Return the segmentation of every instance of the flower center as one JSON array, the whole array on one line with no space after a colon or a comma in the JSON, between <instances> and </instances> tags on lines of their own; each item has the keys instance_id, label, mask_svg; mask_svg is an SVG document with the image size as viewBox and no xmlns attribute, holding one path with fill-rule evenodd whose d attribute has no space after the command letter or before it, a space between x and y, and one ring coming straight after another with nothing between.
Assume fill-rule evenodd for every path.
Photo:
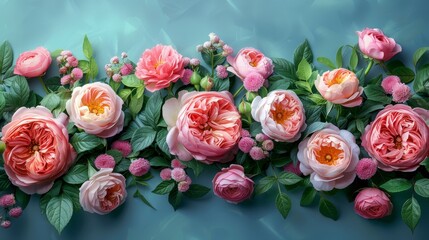
<instances>
[{"instance_id":1,"label":"flower center","mask_svg":"<svg viewBox=\"0 0 429 240\"><path fill-rule=\"evenodd\" d=\"M319 151L316 152L316 160L320 163L326 165L335 165L337 160L338 160L340 154L344 152L343 151L332 146L322 146Z\"/></svg>"},{"instance_id":2,"label":"flower center","mask_svg":"<svg viewBox=\"0 0 429 240\"><path fill-rule=\"evenodd\" d=\"M36 145L36 144L32 146L32 151L34 152L39 151L39 145Z\"/></svg>"},{"instance_id":3,"label":"flower center","mask_svg":"<svg viewBox=\"0 0 429 240\"><path fill-rule=\"evenodd\" d=\"M401 136L397 136L394 140L395 146L395 148L400 149L402 149L402 140Z\"/></svg>"},{"instance_id":4,"label":"flower center","mask_svg":"<svg viewBox=\"0 0 429 240\"><path fill-rule=\"evenodd\" d=\"M283 124L289 119L293 116L294 112L286 109L285 110L281 103L277 102L278 103L273 103L273 107L270 111L271 114L274 121L279 124Z\"/></svg>"},{"instance_id":5,"label":"flower center","mask_svg":"<svg viewBox=\"0 0 429 240\"><path fill-rule=\"evenodd\" d=\"M159 60L154 64L154 68L157 69L160 65L164 64L164 61L163 60Z\"/></svg>"}]
</instances>

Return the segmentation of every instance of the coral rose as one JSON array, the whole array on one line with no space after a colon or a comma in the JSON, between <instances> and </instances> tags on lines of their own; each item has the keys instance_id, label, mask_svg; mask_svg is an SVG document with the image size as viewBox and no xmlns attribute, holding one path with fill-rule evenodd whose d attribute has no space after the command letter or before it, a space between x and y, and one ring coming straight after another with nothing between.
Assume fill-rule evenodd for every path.
<instances>
[{"instance_id":1,"label":"coral rose","mask_svg":"<svg viewBox=\"0 0 429 240\"><path fill-rule=\"evenodd\" d=\"M227 162L232 160L237 150L237 144L240 138L241 128L241 120L240 115L235 107L232 95L228 92L191 92L181 91L178 99L172 98L167 100L164 105L162 110L164 118L169 128L169 131L166 140L171 153L175 155L182 161L188 161L194 158L208 164L215 162Z\"/></svg>"},{"instance_id":2,"label":"coral rose","mask_svg":"<svg viewBox=\"0 0 429 240\"><path fill-rule=\"evenodd\" d=\"M259 50L252 48L242 48L235 57L229 56L228 55L227 60L231 67L228 67L227 70L233 73L237 76L243 81L250 73L257 73L261 75L263 79L267 79L273 72L274 67L271 59L263 55Z\"/></svg>"},{"instance_id":3,"label":"coral rose","mask_svg":"<svg viewBox=\"0 0 429 240\"><path fill-rule=\"evenodd\" d=\"M118 173L112 173L112 168L103 168L98 172L93 175L89 180L83 183L79 190L80 190L79 197L81 207L82 206L83 210L92 213L96 213L102 215L106 214L117 208L119 206L126 200L127 194L125 182L126 181L124 176Z\"/></svg>"},{"instance_id":4,"label":"coral rose","mask_svg":"<svg viewBox=\"0 0 429 240\"><path fill-rule=\"evenodd\" d=\"M306 128L305 119L306 121L305 113L302 102L294 92L289 90L276 90L269 93L266 97L262 98L258 96L253 100L251 113L254 120L261 123L263 133L264 133L269 137L277 141L284 142L293 142L299 139L302 131Z\"/></svg>"},{"instance_id":5,"label":"coral rose","mask_svg":"<svg viewBox=\"0 0 429 240\"><path fill-rule=\"evenodd\" d=\"M428 144L429 140L429 129L426 122L429 121L429 111L421 108L412 108L406 105L400 104L396 105L390 105L378 113L374 121L364 129L365 131L361 138L362 140L362 145L371 157L375 158L378 162L378 167L385 171L396 171L411 172L416 170L421 162L428 156L429 152Z\"/></svg>"},{"instance_id":6,"label":"coral rose","mask_svg":"<svg viewBox=\"0 0 429 240\"><path fill-rule=\"evenodd\" d=\"M50 52L46 49L42 47L37 48L20 54L18 58L14 69L14 73L29 78L37 77L42 76L46 72L50 65L52 60L51 57Z\"/></svg>"},{"instance_id":7,"label":"coral rose","mask_svg":"<svg viewBox=\"0 0 429 240\"><path fill-rule=\"evenodd\" d=\"M122 109L123 101L113 90L109 85L99 82L95 82L78 87L73 89L71 99L66 102L66 109L70 117L70 120L79 128L83 129L86 133L95 135L99 137L106 138L111 137L123 130L124 116Z\"/></svg>"},{"instance_id":8,"label":"coral rose","mask_svg":"<svg viewBox=\"0 0 429 240\"><path fill-rule=\"evenodd\" d=\"M147 90L152 92L169 87L171 83L175 82L179 79L183 77L185 71L184 66L185 68L183 57L174 49L171 46L157 45L151 49L145 50L142 55L137 64L135 75L140 79L143 80Z\"/></svg>"},{"instance_id":9,"label":"coral rose","mask_svg":"<svg viewBox=\"0 0 429 240\"><path fill-rule=\"evenodd\" d=\"M339 104L345 107L353 107L358 106L362 103L362 99L361 95L363 92L363 87L359 86L359 80L355 74L351 71L343 68L339 68L334 70L325 72L322 76L318 75L317 79L315 81L315 86L324 99L335 104Z\"/></svg>"},{"instance_id":10,"label":"coral rose","mask_svg":"<svg viewBox=\"0 0 429 240\"><path fill-rule=\"evenodd\" d=\"M12 183L28 194L36 193L41 194L46 193L52 186L55 180L65 173L74 161L76 154L69 142L69 136L66 128L68 120L66 115L62 113L56 119L46 107L39 106L35 108L27 108L23 107L17 110L12 117L12 121L2 128L2 141L6 143L6 148L3 154L4 160L4 167L7 174Z\"/></svg>"},{"instance_id":11,"label":"coral rose","mask_svg":"<svg viewBox=\"0 0 429 240\"><path fill-rule=\"evenodd\" d=\"M357 31L359 39L359 47L363 54L374 59L379 60L386 61L392 58L393 56L402 51L402 49L400 45L396 43L394 39L386 36L384 34L380 29L372 29L366 28L362 31Z\"/></svg>"},{"instance_id":12,"label":"coral rose","mask_svg":"<svg viewBox=\"0 0 429 240\"><path fill-rule=\"evenodd\" d=\"M300 162L300 170L305 175L311 174L310 180L316 190L321 191L331 191L333 188L342 189L351 184L355 178L356 174L355 168L358 163L360 149L356 143L353 134L345 130L341 130L332 124L328 124L325 128L312 134L312 136L305 139L299 144L298 159Z\"/></svg>"},{"instance_id":13,"label":"coral rose","mask_svg":"<svg viewBox=\"0 0 429 240\"><path fill-rule=\"evenodd\" d=\"M375 219L382 218L391 214L393 206L390 200L386 194L382 191L376 188L365 188L356 196L354 204L354 209L357 214L364 218L369 219Z\"/></svg>"},{"instance_id":14,"label":"coral rose","mask_svg":"<svg viewBox=\"0 0 429 240\"><path fill-rule=\"evenodd\" d=\"M244 173L244 168L240 165L232 164L227 168L222 168L221 172L217 173L212 181L214 194L221 198L226 200L232 203L238 203L250 198L253 192L254 188L254 182L250 178L246 177Z\"/></svg>"}]
</instances>

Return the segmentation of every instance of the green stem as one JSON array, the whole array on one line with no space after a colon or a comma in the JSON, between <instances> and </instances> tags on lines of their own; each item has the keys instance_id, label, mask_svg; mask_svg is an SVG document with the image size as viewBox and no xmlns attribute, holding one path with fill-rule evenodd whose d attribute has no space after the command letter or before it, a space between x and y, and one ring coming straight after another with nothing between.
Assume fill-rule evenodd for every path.
<instances>
[{"instance_id":1,"label":"green stem","mask_svg":"<svg viewBox=\"0 0 429 240\"><path fill-rule=\"evenodd\" d=\"M338 126L339 116L340 118L342 108L341 105L337 104L336 105L337 110L336 119L336 120Z\"/></svg>"},{"instance_id":2,"label":"green stem","mask_svg":"<svg viewBox=\"0 0 429 240\"><path fill-rule=\"evenodd\" d=\"M173 96L174 98L174 95L172 89L173 85L171 83L167 90L168 92L168 96Z\"/></svg>"},{"instance_id":3,"label":"green stem","mask_svg":"<svg viewBox=\"0 0 429 240\"><path fill-rule=\"evenodd\" d=\"M365 70L364 75L365 73L365 76L368 74L372 67L374 63L374 60L372 59L370 59L370 61L366 69Z\"/></svg>"},{"instance_id":4,"label":"green stem","mask_svg":"<svg viewBox=\"0 0 429 240\"><path fill-rule=\"evenodd\" d=\"M380 62L379 64L387 74L390 74L390 72L384 63L385 62Z\"/></svg>"},{"instance_id":5,"label":"green stem","mask_svg":"<svg viewBox=\"0 0 429 240\"><path fill-rule=\"evenodd\" d=\"M210 53L211 59L211 76L213 79L214 75L214 56L213 52Z\"/></svg>"},{"instance_id":6,"label":"green stem","mask_svg":"<svg viewBox=\"0 0 429 240\"><path fill-rule=\"evenodd\" d=\"M244 85L241 85L243 86L239 86L241 87L235 92L233 96L234 98L241 92L244 87Z\"/></svg>"},{"instance_id":7,"label":"green stem","mask_svg":"<svg viewBox=\"0 0 429 240\"><path fill-rule=\"evenodd\" d=\"M282 193L279 181L278 180L278 176L275 169L273 165L271 165L271 167L273 171L274 176L275 176L277 181L276 182L279 194Z\"/></svg>"},{"instance_id":8,"label":"green stem","mask_svg":"<svg viewBox=\"0 0 429 240\"><path fill-rule=\"evenodd\" d=\"M44 82L42 78L40 77L38 77L38 79L44 90L46 94L49 94L50 91L49 91Z\"/></svg>"}]
</instances>

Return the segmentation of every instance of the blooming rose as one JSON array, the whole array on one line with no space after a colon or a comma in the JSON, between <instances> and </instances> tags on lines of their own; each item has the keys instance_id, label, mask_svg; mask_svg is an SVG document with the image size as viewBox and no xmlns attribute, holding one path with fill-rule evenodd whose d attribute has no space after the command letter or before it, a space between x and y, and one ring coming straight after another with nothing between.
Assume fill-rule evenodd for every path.
<instances>
[{"instance_id":1,"label":"blooming rose","mask_svg":"<svg viewBox=\"0 0 429 240\"><path fill-rule=\"evenodd\" d=\"M41 76L46 72L50 65L52 60L50 53L46 48L40 47L36 48L36 49L22 53L18 57L14 71L15 74L25 76L23 77L31 78Z\"/></svg>"},{"instance_id":2,"label":"blooming rose","mask_svg":"<svg viewBox=\"0 0 429 240\"><path fill-rule=\"evenodd\" d=\"M357 31L359 39L359 47L362 52L369 57L379 60L386 61L392 58L393 56L402 51L401 46L395 42L394 38L389 38L379 29L372 29L366 28L362 31Z\"/></svg>"},{"instance_id":3,"label":"blooming rose","mask_svg":"<svg viewBox=\"0 0 429 240\"><path fill-rule=\"evenodd\" d=\"M269 137L277 141L286 142L293 142L299 139L302 131L306 128L305 119L305 113L302 102L294 92L289 90L277 90L269 93L266 97L262 98L258 96L253 100L251 113L254 120L261 123L263 133L264 133Z\"/></svg>"},{"instance_id":4,"label":"blooming rose","mask_svg":"<svg viewBox=\"0 0 429 240\"><path fill-rule=\"evenodd\" d=\"M212 181L214 194L232 203L238 203L243 201L247 199L252 195L254 188L254 182L250 178L246 177L244 173L244 168L240 165L232 164L227 168L222 168L221 172L217 173Z\"/></svg>"},{"instance_id":5,"label":"blooming rose","mask_svg":"<svg viewBox=\"0 0 429 240\"><path fill-rule=\"evenodd\" d=\"M73 89L71 99L66 102L66 109L72 122L74 122L77 127L83 129L86 133L95 135L104 138L111 137L123 130L124 114L121 108L123 103L122 99L118 96L116 94L109 85L99 82L95 82L78 87Z\"/></svg>"},{"instance_id":6,"label":"blooming rose","mask_svg":"<svg viewBox=\"0 0 429 240\"><path fill-rule=\"evenodd\" d=\"M112 173L112 168L103 168L98 172L93 175L88 181L84 182L80 188L79 198L80 200L80 204L85 211L92 213L96 213L102 215L106 214L117 208L119 206L126 200L127 194L124 176L118 173Z\"/></svg>"},{"instance_id":7,"label":"blooming rose","mask_svg":"<svg viewBox=\"0 0 429 240\"><path fill-rule=\"evenodd\" d=\"M382 218L391 214L393 206L390 200L386 194L382 191L376 188L365 188L356 196L354 204L354 209L357 214L364 218L369 219L375 219Z\"/></svg>"},{"instance_id":8,"label":"blooming rose","mask_svg":"<svg viewBox=\"0 0 429 240\"><path fill-rule=\"evenodd\" d=\"M194 158L209 164L213 162L227 162L233 159L237 143L240 139L241 127L241 120L240 115L235 107L232 95L228 92L191 92L181 91L178 99L172 98L166 101L162 109L164 118L169 128L169 130L166 141L172 154L176 155L181 161L188 161Z\"/></svg>"},{"instance_id":9,"label":"blooming rose","mask_svg":"<svg viewBox=\"0 0 429 240\"><path fill-rule=\"evenodd\" d=\"M428 156L429 152L428 144L429 140L429 129L426 122L429 121L429 111L419 108L412 108L406 105L400 104L395 105L390 105L378 113L374 121L365 128L365 132L362 136L362 145L371 157L375 158L378 162L378 167L385 171L396 171L411 172L416 170L421 162Z\"/></svg>"},{"instance_id":10,"label":"blooming rose","mask_svg":"<svg viewBox=\"0 0 429 240\"><path fill-rule=\"evenodd\" d=\"M184 61L182 56L174 49L170 46L157 45L151 49L145 50L138 62L137 65L135 74L139 79L143 80L146 86L146 89L152 92L165 88L169 87L170 83L175 83L180 77L181 79L185 71L184 66Z\"/></svg>"},{"instance_id":11,"label":"blooming rose","mask_svg":"<svg viewBox=\"0 0 429 240\"><path fill-rule=\"evenodd\" d=\"M4 160L4 167L7 174L12 183L28 194L36 193L41 194L46 193L52 186L55 180L65 173L72 164L76 156L76 154L69 142L69 138L66 126L68 121L67 116L62 113L55 119L51 112L45 107L39 106L35 108L27 108L23 107L17 110L12 117L12 121L2 128L2 141L6 144L6 148L3 154Z\"/></svg>"},{"instance_id":12,"label":"blooming rose","mask_svg":"<svg viewBox=\"0 0 429 240\"><path fill-rule=\"evenodd\" d=\"M260 51L253 48L242 48L235 57L229 56L228 55L227 60L231 67L228 67L227 70L233 73L241 79L244 80L249 74L254 72L258 73L265 79L269 77L273 72L274 67L270 58L264 56Z\"/></svg>"},{"instance_id":13,"label":"blooming rose","mask_svg":"<svg viewBox=\"0 0 429 240\"><path fill-rule=\"evenodd\" d=\"M348 131L339 129L335 126L331 124L327 124L325 128L312 134L312 136L305 139L299 144L298 159L300 162L300 170L305 175L311 174L310 179L315 189L319 191L331 191L333 188L342 189L351 184L355 178L356 174L355 168L359 160L359 154L360 150L358 146L355 142L354 136Z\"/></svg>"},{"instance_id":14,"label":"blooming rose","mask_svg":"<svg viewBox=\"0 0 429 240\"><path fill-rule=\"evenodd\" d=\"M353 72L349 70L343 68L339 68L334 70L325 72L322 76L318 75L317 79L315 81L315 86L320 93L327 101L347 107L354 107L359 105L362 103L362 99L361 95L363 92L363 87L359 86L359 80Z\"/></svg>"}]
</instances>

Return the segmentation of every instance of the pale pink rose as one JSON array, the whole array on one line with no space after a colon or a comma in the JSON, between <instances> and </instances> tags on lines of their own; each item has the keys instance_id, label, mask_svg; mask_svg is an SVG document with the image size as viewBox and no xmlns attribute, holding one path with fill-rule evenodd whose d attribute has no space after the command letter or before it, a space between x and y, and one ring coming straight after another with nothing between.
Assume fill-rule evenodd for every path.
<instances>
[{"instance_id":1,"label":"pale pink rose","mask_svg":"<svg viewBox=\"0 0 429 240\"><path fill-rule=\"evenodd\" d=\"M402 51L402 49L400 45L396 43L394 39L386 36L384 34L380 29L372 29L366 28L362 31L357 31L359 39L359 47L363 54L367 55L369 57L379 60L386 61L392 58L393 56Z\"/></svg>"},{"instance_id":2,"label":"pale pink rose","mask_svg":"<svg viewBox=\"0 0 429 240\"><path fill-rule=\"evenodd\" d=\"M191 92L181 91L178 99L171 98L166 101L162 109L164 118L168 126L169 131L166 140L171 153L179 159L183 161L188 161L193 158L208 164L215 162L227 162L232 160L237 150L237 144L240 138L241 128L241 118L234 104L232 95L228 92Z\"/></svg>"},{"instance_id":3,"label":"pale pink rose","mask_svg":"<svg viewBox=\"0 0 429 240\"><path fill-rule=\"evenodd\" d=\"M18 58L14 70L14 74L21 75L25 77L30 78L42 76L46 72L50 65L52 60L51 57L50 52L46 49L42 47L37 48L20 54Z\"/></svg>"},{"instance_id":4,"label":"pale pink rose","mask_svg":"<svg viewBox=\"0 0 429 240\"><path fill-rule=\"evenodd\" d=\"M4 167L7 174L12 183L28 194L36 193L41 194L46 193L52 186L55 180L64 174L74 162L76 154L69 142L69 136L66 128L68 121L67 116L61 113L56 119L46 107L39 106L35 108L27 108L23 107L17 110L12 117L11 122L4 126L2 130L2 141L6 144L6 148L3 154L4 160Z\"/></svg>"},{"instance_id":5,"label":"pale pink rose","mask_svg":"<svg viewBox=\"0 0 429 240\"><path fill-rule=\"evenodd\" d=\"M106 138L111 137L122 131L124 122L124 115L122 108L123 101L113 90L109 85L99 82L95 82L74 88L72 94L71 99L66 102L66 109L70 117L70 120L79 128L83 129L86 133L95 135L102 138Z\"/></svg>"},{"instance_id":6,"label":"pale pink rose","mask_svg":"<svg viewBox=\"0 0 429 240\"><path fill-rule=\"evenodd\" d=\"M393 209L393 205L390 200L388 196L382 191L376 188L366 188L359 192L355 199L354 205L354 209L357 214L364 218L369 219L377 219L385 217L390 215Z\"/></svg>"},{"instance_id":7,"label":"pale pink rose","mask_svg":"<svg viewBox=\"0 0 429 240\"><path fill-rule=\"evenodd\" d=\"M303 104L295 93L289 90L276 90L269 93L266 97L262 98L258 96L253 100L251 113L254 120L261 123L263 133L267 135L268 137L281 142L293 142L299 139L302 131L306 128L305 119L306 119Z\"/></svg>"},{"instance_id":8,"label":"pale pink rose","mask_svg":"<svg viewBox=\"0 0 429 240\"><path fill-rule=\"evenodd\" d=\"M378 167L385 171L395 171L412 172L416 170L421 162L428 156L429 152L428 144L429 140L429 130L427 123L429 120L429 111L421 108L412 108L406 105L400 104L395 105L390 105L378 113L374 121L364 129L365 131L361 138L362 140L362 145L371 157L375 158L378 162Z\"/></svg>"},{"instance_id":9,"label":"pale pink rose","mask_svg":"<svg viewBox=\"0 0 429 240\"><path fill-rule=\"evenodd\" d=\"M183 76L185 70L183 57L174 49L171 46L157 45L151 49L145 50L138 62L137 65L135 74L139 79L143 80L147 90L152 92L169 87L171 83L175 82Z\"/></svg>"},{"instance_id":10,"label":"pale pink rose","mask_svg":"<svg viewBox=\"0 0 429 240\"><path fill-rule=\"evenodd\" d=\"M250 178L246 177L244 173L244 168L240 165L232 164L227 168L222 168L221 172L217 173L212 181L214 194L221 198L226 200L232 203L238 203L250 198L253 192L254 188L254 182Z\"/></svg>"},{"instance_id":11,"label":"pale pink rose","mask_svg":"<svg viewBox=\"0 0 429 240\"><path fill-rule=\"evenodd\" d=\"M83 210L92 213L96 213L102 215L109 213L115 209L119 206L126 200L127 194L125 181L126 181L124 176L118 173L112 173L113 169L109 168L103 168L96 173L87 181L83 183L79 190L80 190L79 197L81 207L82 206Z\"/></svg>"},{"instance_id":12,"label":"pale pink rose","mask_svg":"<svg viewBox=\"0 0 429 240\"><path fill-rule=\"evenodd\" d=\"M359 80L355 74L351 71L343 68L333 69L335 70L325 72L322 76L318 75L317 79L315 81L315 86L324 99L330 102L341 105L345 107L353 107L361 105L362 101L363 100L361 96L363 92L363 87L359 86Z\"/></svg>"},{"instance_id":13,"label":"pale pink rose","mask_svg":"<svg viewBox=\"0 0 429 240\"><path fill-rule=\"evenodd\" d=\"M242 80L243 80L251 73L259 73L266 80L273 72L274 66L271 59L265 56L259 50L252 48L244 48L239 51L235 57L229 56L227 57L227 61L232 66L226 69L234 74Z\"/></svg>"},{"instance_id":14,"label":"pale pink rose","mask_svg":"<svg viewBox=\"0 0 429 240\"><path fill-rule=\"evenodd\" d=\"M356 143L353 134L345 130L341 130L332 124L328 124L325 128L312 134L312 136L305 139L299 144L298 149L299 149L297 157L300 162L299 168L304 175L310 175L310 180L316 190L321 191L329 191L335 188L342 189L348 186L354 181L356 174L355 168L358 163L360 149Z\"/></svg>"}]
</instances>

